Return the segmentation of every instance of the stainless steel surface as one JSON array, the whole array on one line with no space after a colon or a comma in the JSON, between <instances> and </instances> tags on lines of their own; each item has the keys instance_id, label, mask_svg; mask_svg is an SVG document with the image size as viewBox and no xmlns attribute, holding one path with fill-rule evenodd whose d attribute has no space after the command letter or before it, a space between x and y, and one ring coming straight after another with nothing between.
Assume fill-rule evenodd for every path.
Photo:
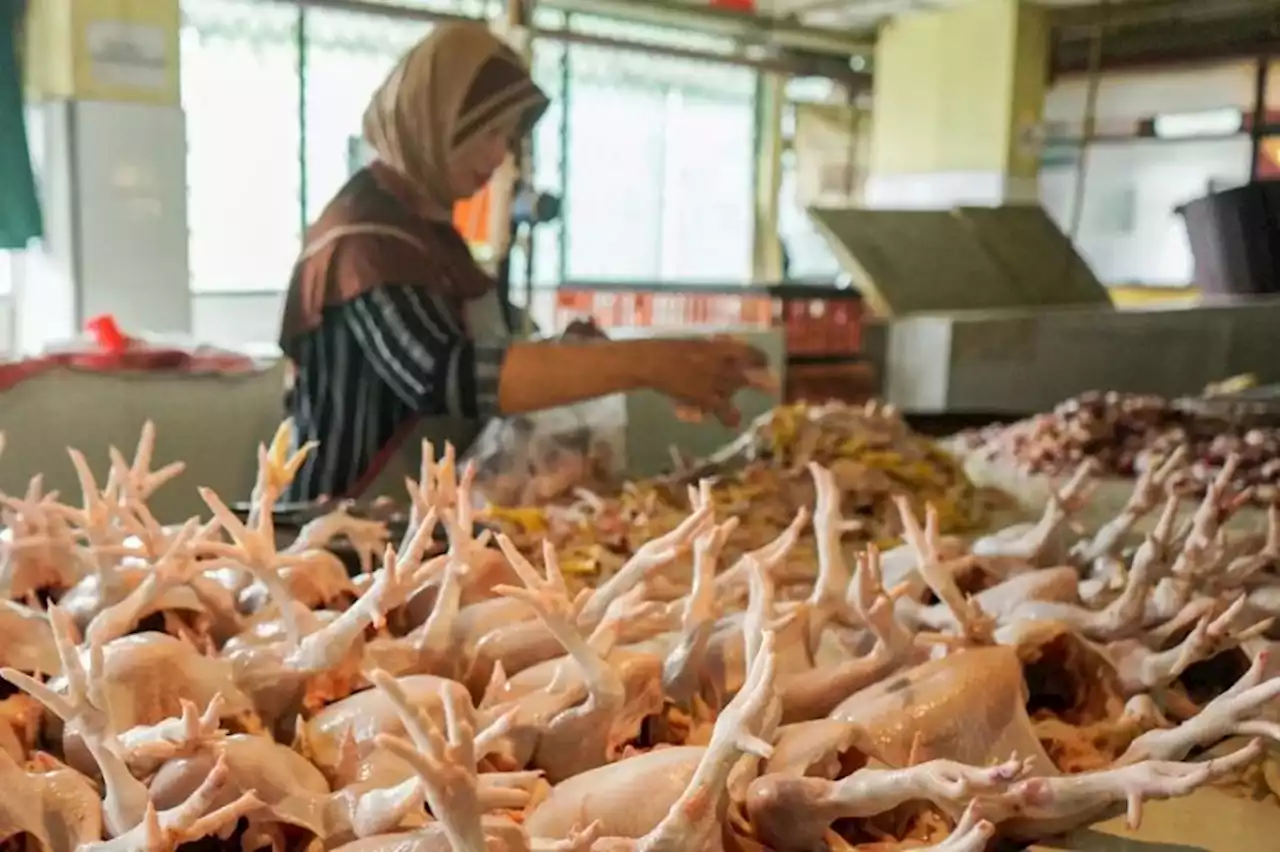
<instances>
[{"instance_id":1,"label":"stainless steel surface","mask_svg":"<svg viewBox=\"0 0 1280 852\"><path fill-rule=\"evenodd\" d=\"M676 446L685 454L696 457L707 455L730 441L739 432L723 426L713 419L692 423L679 420L671 400L653 391L641 391L626 395L626 442L627 470L632 477L652 476L669 469L671 462L670 447ZM719 333L734 333L764 352L770 367L778 376L781 386L785 386L785 348L782 330L745 330L736 332L727 328ZM780 400L779 394L745 389L734 399L741 412L744 424L778 404ZM687 337L691 334L638 332L634 336L655 337ZM627 335L611 331L611 336L622 337Z\"/></svg>"},{"instance_id":2,"label":"stainless steel surface","mask_svg":"<svg viewBox=\"0 0 1280 852\"><path fill-rule=\"evenodd\" d=\"M1203 308L1132 312L1111 310L1071 309L1043 312L998 311L914 316L888 322L885 331L883 396L907 412L934 413L950 411L1026 414L1047 410L1062 399L1087 391L1100 389L1155 393L1170 397L1198 395L1207 384L1244 373L1254 373L1260 382L1280 381L1280 359L1276 359L1276 329L1280 324L1280 300L1253 300L1243 303Z\"/></svg>"}]
</instances>

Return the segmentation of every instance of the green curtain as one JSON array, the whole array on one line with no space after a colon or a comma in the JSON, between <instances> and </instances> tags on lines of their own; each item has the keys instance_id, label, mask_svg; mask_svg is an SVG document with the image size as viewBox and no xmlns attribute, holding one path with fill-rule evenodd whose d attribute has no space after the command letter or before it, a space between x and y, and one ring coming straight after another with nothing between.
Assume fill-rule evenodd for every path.
<instances>
[{"instance_id":1,"label":"green curtain","mask_svg":"<svg viewBox=\"0 0 1280 852\"><path fill-rule=\"evenodd\" d=\"M27 0L0 0L0 250L25 248L29 241L43 235L42 220L27 140L18 47Z\"/></svg>"}]
</instances>

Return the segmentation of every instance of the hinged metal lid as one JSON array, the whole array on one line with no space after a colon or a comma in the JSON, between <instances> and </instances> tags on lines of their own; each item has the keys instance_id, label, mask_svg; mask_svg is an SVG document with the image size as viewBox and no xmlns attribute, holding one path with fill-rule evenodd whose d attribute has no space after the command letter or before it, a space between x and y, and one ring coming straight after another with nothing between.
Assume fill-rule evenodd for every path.
<instances>
[{"instance_id":1,"label":"hinged metal lid","mask_svg":"<svg viewBox=\"0 0 1280 852\"><path fill-rule=\"evenodd\" d=\"M887 317L921 313L1084 306L1111 306L1110 297L1068 239L1039 205L1013 205L990 208L961 207L949 210L891 210L812 208L808 211L830 243L835 254L877 315Z\"/></svg>"}]
</instances>

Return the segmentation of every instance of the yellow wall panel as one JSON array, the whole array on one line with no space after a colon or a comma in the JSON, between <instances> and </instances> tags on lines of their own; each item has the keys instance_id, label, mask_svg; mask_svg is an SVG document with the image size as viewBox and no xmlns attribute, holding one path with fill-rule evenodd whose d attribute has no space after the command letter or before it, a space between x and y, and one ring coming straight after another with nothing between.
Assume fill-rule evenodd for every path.
<instances>
[{"instance_id":1,"label":"yellow wall panel","mask_svg":"<svg viewBox=\"0 0 1280 852\"><path fill-rule=\"evenodd\" d=\"M1048 90L1050 35L1048 12L1043 6L1023 2L1020 6L1016 19L1016 48L1015 52L1012 96L1010 102L1012 126L1008 172L1013 177L1031 178L1038 174L1040 158L1039 146L1033 141L1042 118L1044 100Z\"/></svg>"},{"instance_id":2,"label":"yellow wall panel","mask_svg":"<svg viewBox=\"0 0 1280 852\"><path fill-rule=\"evenodd\" d=\"M941 112L935 127L942 141L940 161L936 165L937 171L999 171L1005 167L1009 120L1009 100L1014 50L1011 19L1016 13L1015 0L970 0L945 11L946 26L942 43L936 53L935 72L944 88Z\"/></svg>"},{"instance_id":3,"label":"yellow wall panel","mask_svg":"<svg viewBox=\"0 0 1280 852\"><path fill-rule=\"evenodd\" d=\"M53 0L37 0L28 5L24 34L23 56L26 87L30 98L38 100L68 98L74 88L74 77L71 46L73 42L72 8L70 3Z\"/></svg>"},{"instance_id":4,"label":"yellow wall panel","mask_svg":"<svg viewBox=\"0 0 1280 852\"><path fill-rule=\"evenodd\" d=\"M902 14L881 30L875 53L873 142L871 156L873 174L901 174L950 171L1005 171L1015 176L1035 175L1036 153L1025 143L1030 131L1038 124L1046 85L1044 67L1049 35L1042 9L1017 0L970 0L950 7Z\"/></svg>"},{"instance_id":5,"label":"yellow wall panel","mask_svg":"<svg viewBox=\"0 0 1280 852\"><path fill-rule=\"evenodd\" d=\"M26 55L29 92L34 99L64 99L141 102L176 105L180 101L179 78L179 44L180 12L178 0L37 0L31 8Z\"/></svg>"},{"instance_id":6,"label":"yellow wall panel","mask_svg":"<svg viewBox=\"0 0 1280 852\"><path fill-rule=\"evenodd\" d=\"M936 125L942 91L936 68L930 57L935 54L942 37L943 16L933 13L899 16L883 28L876 44L873 83L874 122L872 131L871 166L872 173L906 173L931 170L931 164L938 158Z\"/></svg>"}]
</instances>

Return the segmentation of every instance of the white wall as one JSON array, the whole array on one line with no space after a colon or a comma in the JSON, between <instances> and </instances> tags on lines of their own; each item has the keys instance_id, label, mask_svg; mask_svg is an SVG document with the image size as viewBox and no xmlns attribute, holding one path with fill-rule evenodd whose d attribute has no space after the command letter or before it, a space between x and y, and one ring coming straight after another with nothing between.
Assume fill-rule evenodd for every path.
<instances>
[{"instance_id":1,"label":"white wall","mask_svg":"<svg viewBox=\"0 0 1280 852\"><path fill-rule=\"evenodd\" d=\"M1146 284L1179 285L1191 282L1193 263L1184 223L1175 208L1208 192L1211 180L1216 190L1242 184L1248 181L1251 142L1246 136L1226 139L1171 142L1151 140L1094 144L1086 153L1083 213L1076 239L1078 247L1099 278L1108 284ZM1041 203L1066 232L1072 223L1078 170L1074 166L1043 168L1040 177Z\"/></svg>"},{"instance_id":2,"label":"white wall","mask_svg":"<svg viewBox=\"0 0 1280 852\"><path fill-rule=\"evenodd\" d=\"M1086 155L1082 218L1076 242L1098 276L1107 284L1187 284L1193 276L1192 260L1184 225L1174 208L1209 191L1247 183L1250 170L1251 143L1242 135L1228 138L1175 141L1143 139L1104 141L1091 145ZM1251 61L1106 76L1099 87L1096 111L1098 135L1132 135L1138 121L1162 114L1235 107L1250 113L1254 109L1256 64ZM1088 85L1083 77L1070 77L1057 82L1046 97L1045 118L1055 134L1072 137L1081 133ZM1078 170L1073 165L1043 167L1040 177L1041 203L1066 231L1072 222ZM1268 86L1269 107L1280 107L1280 63L1273 63Z\"/></svg>"},{"instance_id":3,"label":"white wall","mask_svg":"<svg viewBox=\"0 0 1280 852\"><path fill-rule=\"evenodd\" d=\"M277 338L284 293L243 293L193 293L192 302L193 337L198 341L227 346L274 343Z\"/></svg>"},{"instance_id":4,"label":"white wall","mask_svg":"<svg viewBox=\"0 0 1280 852\"><path fill-rule=\"evenodd\" d=\"M1100 83L1095 113L1098 135L1131 132L1135 121L1159 113L1192 112L1223 107L1235 107L1248 111L1253 110L1255 98L1256 62L1231 62L1138 72L1106 74ZM1082 126L1088 90L1088 78L1083 75L1070 75L1057 80L1047 94L1044 106L1045 123L1062 123L1071 135L1078 135ZM1272 107L1280 105L1280 63L1273 62L1268 83L1268 102Z\"/></svg>"}]
</instances>

